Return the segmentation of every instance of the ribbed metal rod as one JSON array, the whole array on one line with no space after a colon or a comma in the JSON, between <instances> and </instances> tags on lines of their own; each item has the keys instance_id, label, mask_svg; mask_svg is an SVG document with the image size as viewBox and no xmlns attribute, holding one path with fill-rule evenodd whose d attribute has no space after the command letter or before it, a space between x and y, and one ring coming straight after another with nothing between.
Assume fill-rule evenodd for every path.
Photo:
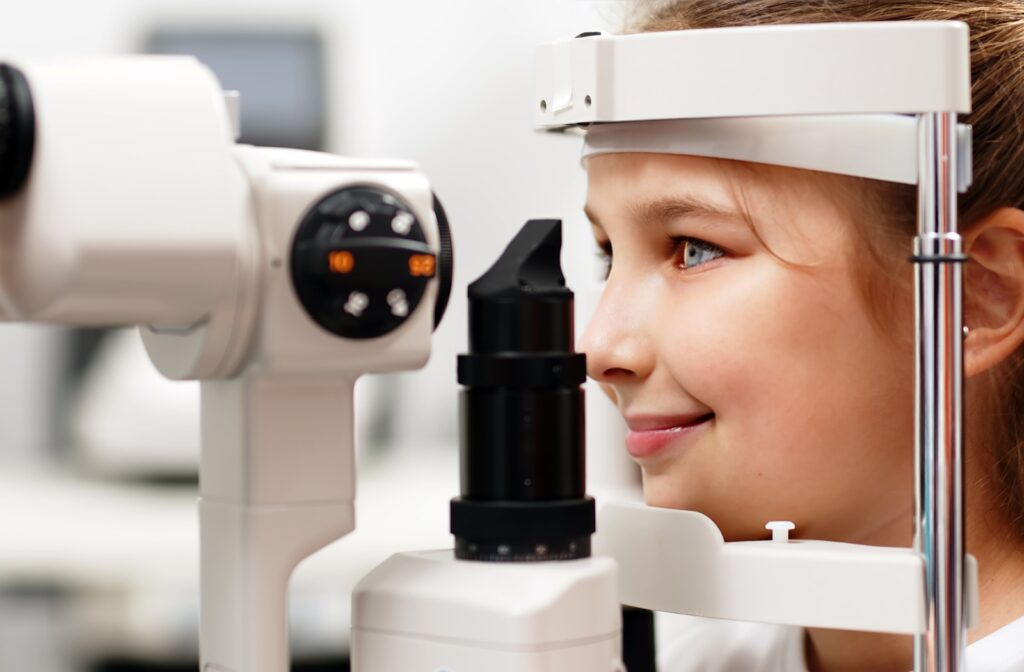
<instances>
[{"instance_id":1,"label":"ribbed metal rod","mask_svg":"<svg viewBox=\"0 0 1024 672\"><path fill-rule=\"evenodd\" d=\"M927 634L915 638L915 669L919 672L963 672L965 638L963 600L964 555L962 478L963 452L963 354L962 241L957 231L957 142L955 113L929 113L919 115L919 229L915 244L917 409L916 414L916 548L922 553L925 564Z\"/></svg>"}]
</instances>

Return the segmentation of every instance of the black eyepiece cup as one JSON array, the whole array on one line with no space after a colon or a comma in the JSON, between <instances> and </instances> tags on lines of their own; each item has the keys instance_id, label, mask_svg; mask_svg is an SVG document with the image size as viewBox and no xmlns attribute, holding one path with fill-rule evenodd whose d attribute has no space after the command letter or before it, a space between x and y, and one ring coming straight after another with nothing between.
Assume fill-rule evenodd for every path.
<instances>
[{"instance_id":1,"label":"black eyepiece cup","mask_svg":"<svg viewBox=\"0 0 1024 672\"><path fill-rule=\"evenodd\" d=\"M585 379L585 356L574 351L573 293L566 287L560 264L561 222L557 220L530 220L489 270L469 287L469 353L459 357L458 378L464 388L461 394L461 496L451 503L451 523L458 558L489 561L531 561L573 559L590 556L590 539L595 527L593 500L585 495L583 383Z\"/></svg>"}]
</instances>

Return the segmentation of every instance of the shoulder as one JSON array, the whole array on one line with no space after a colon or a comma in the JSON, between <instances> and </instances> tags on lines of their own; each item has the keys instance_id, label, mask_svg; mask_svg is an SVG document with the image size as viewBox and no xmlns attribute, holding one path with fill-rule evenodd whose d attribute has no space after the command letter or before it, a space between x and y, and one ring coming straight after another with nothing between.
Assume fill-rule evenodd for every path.
<instances>
[{"instance_id":1,"label":"shoulder","mask_svg":"<svg viewBox=\"0 0 1024 672\"><path fill-rule=\"evenodd\" d=\"M1017 672L1024 671L1024 616L1004 626L998 630L970 645L967 650L967 669L971 672Z\"/></svg>"},{"instance_id":2,"label":"shoulder","mask_svg":"<svg viewBox=\"0 0 1024 672\"><path fill-rule=\"evenodd\" d=\"M658 672L806 672L806 663L803 656L803 629L795 627L755 623L735 622L658 613ZM967 650L967 668L972 672L1024 672L1024 618L1020 618L969 646Z\"/></svg>"},{"instance_id":3,"label":"shoulder","mask_svg":"<svg viewBox=\"0 0 1024 672\"><path fill-rule=\"evenodd\" d=\"M803 630L798 627L730 621L664 614L658 614L658 672L807 672L803 654Z\"/></svg>"}]
</instances>

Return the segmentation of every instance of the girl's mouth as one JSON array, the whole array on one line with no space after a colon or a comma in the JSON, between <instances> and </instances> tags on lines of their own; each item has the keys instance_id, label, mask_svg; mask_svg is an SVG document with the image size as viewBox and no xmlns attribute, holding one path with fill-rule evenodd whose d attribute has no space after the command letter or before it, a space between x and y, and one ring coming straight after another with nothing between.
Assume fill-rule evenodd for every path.
<instances>
[{"instance_id":1,"label":"girl's mouth","mask_svg":"<svg viewBox=\"0 0 1024 672\"><path fill-rule=\"evenodd\" d=\"M664 451L669 445L683 442L708 425L714 417L714 412L702 415L676 416L631 416L626 419L629 429L626 439L627 452L635 459L650 458Z\"/></svg>"}]
</instances>

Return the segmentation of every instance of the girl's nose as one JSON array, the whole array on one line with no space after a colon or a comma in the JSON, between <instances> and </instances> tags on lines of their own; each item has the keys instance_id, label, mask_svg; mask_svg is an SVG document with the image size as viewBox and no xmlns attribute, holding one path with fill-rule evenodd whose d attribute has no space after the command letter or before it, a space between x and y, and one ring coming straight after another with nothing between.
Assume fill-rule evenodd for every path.
<instances>
[{"instance_id":1,"label":"girl's nose","mask_svg":"<svg viewBox=\"0 0 1024 672\"><path fill-rule=\"evenodd\" d=\"M638 303L636 293L626 291L619 285L610 280L603 291L594 314L586 328L580 342L580 349L586 353L588 376L600 383L613 385L637 382L650 374L654 365L654 355L649 336L644 329L643 308L642 300Z\"/></svg>"}]
</instances>

